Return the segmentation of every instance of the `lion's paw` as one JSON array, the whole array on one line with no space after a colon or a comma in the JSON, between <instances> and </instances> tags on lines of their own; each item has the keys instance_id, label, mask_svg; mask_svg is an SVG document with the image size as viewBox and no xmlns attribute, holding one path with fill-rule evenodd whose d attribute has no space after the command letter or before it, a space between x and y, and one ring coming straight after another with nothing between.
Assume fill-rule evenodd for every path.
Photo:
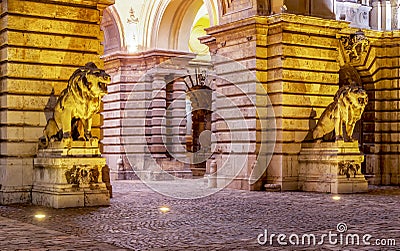
<instances>
[{"instance_id":1,"label":"lion's paw","mask_svg":"<svg viewBox=\"0 0 400 251\"><path fill-rule=\"evenodd\" d=\"M344 140L343 136L340 135L335 137L335 141L344 141Z\"/></svg>"},{"instance_id":2,"label":"lion's paw","mask_svg":"<svg viewBox=\"0 0 400 251\"><path fill-rule=\"evenodd\" d=\"M72 138L63 138L61 141L64 146L66 146L70 147L72 143Z\"/></svg>"}]
</instances>

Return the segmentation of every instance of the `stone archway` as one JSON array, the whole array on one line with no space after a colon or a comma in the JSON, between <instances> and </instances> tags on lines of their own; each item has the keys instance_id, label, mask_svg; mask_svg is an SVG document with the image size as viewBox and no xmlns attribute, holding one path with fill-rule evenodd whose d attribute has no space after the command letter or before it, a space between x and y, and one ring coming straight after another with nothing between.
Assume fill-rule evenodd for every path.
<instances>
[{"instance_id":1,"label":"stone archway","mask_svg":"<svg viewBox=\"0 0 400 251\"><path fill-rule=\"evenodd\" d=\"M187 77L185 82L187 87L186 96L187 105L186 112L187 125L186 148L188 153L193 153L190 163L191 170L194 177L202 177L206 172L207 161L212 154L211 144L212 140L211 123L212 125L212 113L213 109L212 104L212 86L211 81L207 79L207 70L202 71L196 70L194 76L195 80L194 82L192 77Z\"/></svg>"},{"instance_id":2,"label":"stone archway","mask_svg":"<svg viewBox=\"0 0 400 251\"><path fill-rule=\"evenodd\" d=\"M143 31L145 34L143 44L144 48L152 48L183 51L190 51L188 45L194 24L199 20L198 14L202 9L208 15L210 26L218 25L219 21L218 5L216 0L197 0L193 1L177 0L173 1L169 0L161 0L157 1L150 1L146 4L149 11L147 15L149 22L143 26Z\"/></svg>"},{"instance_id":3,"label":"stone archway","mask_svg":"<svg viewBox=\"0 0 400 251\"><path fill-rule=\"evenodd\" d=\"M188 63L193 70L200 61L195 60L197 51L192 47L198 47L199 43L195 46L189 46L190 40L197 40L197 37L205 35L204 28L218 24L218 14L216 0L198 0L194 1L170 0L143 1L139 0L130 6L126 2L115 5L118 9L122 21L127 23L134 22L137 29L137 34L134 49L129 46L132 42L131 35L127 30L132 26L126 24L118 26L118 24L108 25L109 29L106 33L111 36L112 32L116 33L117 27L121 28L120 32L125 40L121 40L121 51L117 53L108 53L104 56L106 69L116 82L109 86L113 90L105 99L103 117L104 115L104 152L114 177L128 177L114 174L122 172L128 172L132 167L135 171L138 167L143 168L148 164L143 158L135 163L130 163L123 146L123 121L124 111L115 109L123 107L132 91L141 84L141 78L154 68L166 61L177 58L186 62L183 67L184 69ZM147 118L145 114L139 116L139 111L132 120L132 124L141 125L148 136L146 140L140 143L142 149L135 152L144 155L143 144L149 144L149 151L157 157L159 166L172 168L168 161L173 159L168 153L160 140L164 136L158 128L168 129L184 137L179 131L181 127L164 127L159 123L164 118L159 114ZM183 82L178 79L170 82L170 76L183 76L175 73L173 69L166 74L162 73L151 75L151 82L165 84L162 93L176 97L176 93L188 91ZM165 98L147 100L153 103L154 107L149 107L150 110L167 110L169 100ZM149 83L146 90L139 90L145 95L156 92L153 84ZM168 142L169 138L167 137L167 145L171 143L171 147L180 147L176 142ZM153 101L155 100L163 105L165 101L165 107L159 107ZM139 120L147 120L146 125L142 125ZM130 7L134 16L127 14ZM117 22L119 18L113 18L113 23ZM129 47L124 48L123 42ZM195 26L197 32L193 32ZM177 68L181 67L178 62ZM202 66L206 62L202 61Z\"/></svg>"},{"instance_id":4,"label":"stone archway","mask_svg":"<svg viewBox=\"0 0 400 251\"><path fill-rule=\"evenodd\" d=\"M104 47L104 53L105 55L113 53L118 52L124 51L126 48L124 36L124 33L119 15L115 7L116 6L111 6L104 10L103 14L103 18L101 24L101 28L104 33L104 39L103 43Z\"/></svg>"}]
</instances>

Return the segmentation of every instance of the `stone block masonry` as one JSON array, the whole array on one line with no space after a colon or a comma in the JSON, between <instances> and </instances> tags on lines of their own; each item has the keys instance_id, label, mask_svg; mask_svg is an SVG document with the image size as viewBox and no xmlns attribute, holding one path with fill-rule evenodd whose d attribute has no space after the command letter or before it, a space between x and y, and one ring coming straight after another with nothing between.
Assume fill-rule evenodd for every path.
<instances>
[{"instance_id":1,"label":"stone block masonry","mask_svg":"<svg viewBox=\"0 0 400 251\"><path fill-rule=\"evenodd\" d=\"M261 19L258 25L257 64L257 75L267 91L275 111L277 137L274 155L266 175L266 183L281 184L283 190L298 190L298 177L299 169L298 156L302 143L313 128L327 105L333 101L333 97L339 86L339 82L338 41L335 34L348 25L346 23L318 18L287 14L283 14L269 19Z\"/></svg>"},{"instance_id":2,"label":"stone block masonry","mask_svg":"<svg viewBox=\"0 0 400 251\"><path fill-rule=\"evenodd\" d=\"M243 64L249 71L254 72L271 99L274 114L264 113L262 102L257 105L257 118L271 119L273 115L277 126L269 130L276 130L276 143L272 160L269 164L264 182L281 185L282 190L298 190L299 168L298 156L301 148L301 143L305 141L327 105L333 101L333 97L340 84L340 69L344 66L338 36L353 34L358 30L350 28L346 22L289 14L281 14L268 17L255 16L210 28L207 33L215 38L216 54L226 56ZM398 80L398 32L387 32L365 31L365 36L370 40L371 46L358 62L350 62L361 78L361 83L369 94L370 102L363 116L360 141L361 149L366 155L366 173L373 175L372 184L399 184L398 111L399 107ZM221 93L236 93L232 87L221 86ZM256 86L254 80L248 79L248 85ZM263 100L258 92L256 100ZM262 139L256 138L260 144ZM257 132L262 128L256 127ZM243 78L240 82L247 82ZM253 95L249 91L246 95Z\"/></svg>"},{"instance_id":3,"label":"stone block masonry","mask_svg":"<svg viewBox=\"0 0 400 251\"><path fill-rule=\"evenodd\" d=\"M33 158L37 151L37 143L47 120L51 115L51 110L55 103L57 97L66 86L69 78L76 68L82 66L91 61L102 68L104 63L99 59L104 50L101 44L103 35L100 29L100 23L103 9L115 2L113 0L87 1L60 0L50 1L41 1L37 0L27 1L0 1L0 70L1 74L0 105L0 204L31 202L30 194L32 182ZM94 120L93 135L100 137L101 118L99 114Z\"/></svg>"},{"instance_id":4,"label":"stone block masonry","mask_svg":"<svg viewBox=\"0 0 400 251\"><path fill-rule=\"evenodd\" d=\"M165 76L157 76L154 80L154 84L158 84L163 91L159 92L153 84L153 80L149 75L149 71L161 63L177 57L188 61L194 58L194 54L182 52L173 52L161 50L151 50L141 53L126 55L122 52L109 53L104 56L106 70L111 76L113 81L109 86L109 94L104 97L104 110L102 114L104 118L103 130L104 140L103 156L107 158L107 164L110 168L111 180L137 178L132 171L149 174L145 169L151 169L148 163L153 163L150 151L154 154L154 159L165 158L167 150L163 144L162 133L166 131L166 127L162 125L162 120L166 115L166 83ZM181 95L183 91L174 85L173 89Z\"/></svg>"},{"instance_id":5,"label":"stone block masonry","mask_svg":"<svg viewBox=\"0 0 400 251\"><path fill-rule=\"evenodd\" d=\"M215 27L209 29L208 33L216 39L215 43L218 45L217 54L228 57L242 64L258 78L234 80L240 84L246 84L250 87L244 95L256 100L255 108L246 119L250 126L250 131L257 132L254 142L253 152L249 153L248 172L245 177L249 175L258 155L257 165L266 165L264 156L268 156L272 152L264 152L259 146L275 143L272 160L269 164L264 182L279 184L283 190L298 190L298 156L303 142L325 108L332 101L333 97L339 86L338 40L335 35L342 29L347 27L347 23L318 18L287 14L282 14L269 17L256 16ZM262 121L268 122L275 119L275 128L264 128L260 126ZM222 93L235 93L234 87L220 85ZM273 113L267 111L268 105L264 96L265 90L268 94L273 108ZM276 129L276 140L268 137ZM231 186L246 189L244 185L236 185ZM237 106L247 105L238 100ZM260 189L259 184L249 189ZM267 131L266 136L261 135ZM264 89L262 93L259 88Z\"/></svg>"},{"instance_id":6,"label":"stone block masonry","mask_svg":"<svg viewBox=\"0 0 400 251\"><path fill-rule=\"evenodd\" d=\"M400 33L398 31L388 32L367 31L366 36L372 41L368 57L363 64L355 66L359 71L366 89L369 95L370 103L367 107L364 117L363 124L363 150L366 155L366 173L370 178L370 183L378 185L396 185L400 184L400 173L399 160L400 150L399 145L400 139L399 135L400 131L399 117L400 101L399 65L400 51L398 46Z\"/></svg>"}]
</instances>

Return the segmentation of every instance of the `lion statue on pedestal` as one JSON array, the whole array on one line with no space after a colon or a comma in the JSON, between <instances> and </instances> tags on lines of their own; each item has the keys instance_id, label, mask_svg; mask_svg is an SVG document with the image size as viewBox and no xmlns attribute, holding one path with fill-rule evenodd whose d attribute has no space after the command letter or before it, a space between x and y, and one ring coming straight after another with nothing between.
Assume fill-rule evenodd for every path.
<instances>
[{"instance_id":1,"label":"lion statue on pedestal","mask_svg":"<svg viewBox=\"0 0 400 251\"><path fill-rule=\"evenodd\" d=\"M314 140L319 140L325 135L333 131L334 129L336 135L335 140L344 140L345 138L343 132L343 125L344 123L348 141L353 141L352 136L356 122L361 119L362 114L368 102L367 92L360 87L348 86L344 86L339 89L335 95L334 100L326 109L322 114L315 129L313 130L312 135Z\"/></svg>"},{"instance_id":2,"label":"lion statue on pedestal","mask_svg":"<svg viewBox=\"0 0 400 251\"><path fill-rule=\"evenodd\" d=\"M111 82L111 78L104 70L100 70L94 63L90 62L83 67L78 68L69 79L67 88L62 91L58 99L54 110L53 117L48 120L42 136L39 141L39 148L47 148L50 141L73 140L89 140L93 138L91 133L92 123L92 117L100 111L101 99L107 92L107 85Z\"/></svg>"}]
</instances>

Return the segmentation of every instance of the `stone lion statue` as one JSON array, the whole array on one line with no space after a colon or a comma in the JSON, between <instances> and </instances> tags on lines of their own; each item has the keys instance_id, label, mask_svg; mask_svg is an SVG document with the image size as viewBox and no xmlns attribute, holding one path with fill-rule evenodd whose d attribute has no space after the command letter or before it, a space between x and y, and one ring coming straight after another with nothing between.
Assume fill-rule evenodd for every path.
<instances>
[{"instance_id":1,"label":"stone lion statue","mask_svg":"<svg viewBox=\"0 0 400 251\"><path fill-rule=\"evenodd\" d=\"M69 79L67 88L62 91L58 99L54 110L53 117L49 119L38 144L40 148L47 148L50 140L88 140L92 139L91 129L92 125L92 119L93 115L100 111L101 99L107 92L107 86L110 82L111 78L104 70L100 70L94 63L90 62L83 67L78 68Z\"/></svg>"},{"instance_id":2,"label":"stone lion statue","mask_svg":"<svg viewBox=\"0 0 400 251\"><path fill-rule=\"evenodd\" d=\"M344 123L348 141L353 141L352 136L356 122L361 119L361 116L368 102L368 97L366 92L361 87L345 86L339 89L335 95L334 100L326 109L322 114L312 134L314 139L321 139L325 135L335 130L336 140L344 140L343 125Z\"/></svg>"}]
</instances>

